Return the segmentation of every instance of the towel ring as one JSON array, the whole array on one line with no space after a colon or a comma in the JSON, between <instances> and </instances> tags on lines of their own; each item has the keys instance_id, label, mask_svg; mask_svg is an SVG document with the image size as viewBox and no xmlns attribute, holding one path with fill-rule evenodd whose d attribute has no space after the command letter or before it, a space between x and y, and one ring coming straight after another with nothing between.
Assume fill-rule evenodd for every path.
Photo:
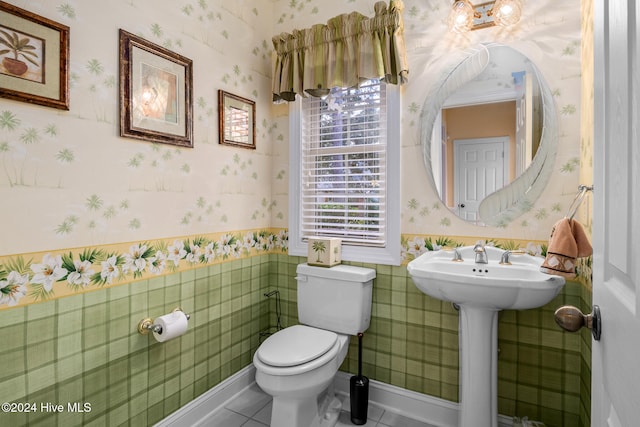
<instances>
[{"instance_id":1,"label":"towel ring","mask_svg":"<svg viewBox=\"0 0 640 427\"><path fill-rule=\"evenodd\" d=\"M578 186L578 191L573 201L569 207L565 216L565 218L572 220L576 213L578 208L581 204L587 192L593 191L593 186L581 185Z\"/></svg>"}]
</instances>

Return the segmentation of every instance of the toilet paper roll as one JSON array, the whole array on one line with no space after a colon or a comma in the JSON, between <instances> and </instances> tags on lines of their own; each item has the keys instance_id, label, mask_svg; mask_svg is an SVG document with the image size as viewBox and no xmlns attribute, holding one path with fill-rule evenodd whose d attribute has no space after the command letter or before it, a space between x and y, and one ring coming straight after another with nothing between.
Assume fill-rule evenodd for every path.
<instances>
[{"instance_id":1,"label":"toilet paper roll","mask_svg":"<svg viewBox=\"0 0 640 427\"><path fill-rule=\"evenodd\" d=\"M184 312L178 310L159 317L154 320L154 325L160 325L163 329L159 332L153 332L154 338L159 342L163 342L182 335L187 331L188 324L188 320Z\"/></svg>"}]
</instances>

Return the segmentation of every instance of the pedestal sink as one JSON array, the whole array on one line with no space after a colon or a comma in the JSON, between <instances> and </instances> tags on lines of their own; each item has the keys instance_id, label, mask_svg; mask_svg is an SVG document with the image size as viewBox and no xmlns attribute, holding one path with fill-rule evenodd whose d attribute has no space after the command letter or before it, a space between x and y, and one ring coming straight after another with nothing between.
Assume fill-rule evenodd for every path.
<instances>
[{"instance_id":1,"label":"pedestal sink","mask_svg":"<svg viewBox=\"0 0 640 427\"><path fill-rule=\"evenodd\" d=\"M498 312L505 309L531 309L545 305L558 294L565 282L563 277L549 275L538 271L543 259L524 254L505 254L503 250L492 247L475 247L468 246L449 251L444 250L425 253L409 263L407 269L417 287L426 294L432 297L457 304L460 308L459 328L460 336L460 404L459 427L497 427L497 334ZM476 263L484 257L487 263Z\"/></svg>"}]
</instances>

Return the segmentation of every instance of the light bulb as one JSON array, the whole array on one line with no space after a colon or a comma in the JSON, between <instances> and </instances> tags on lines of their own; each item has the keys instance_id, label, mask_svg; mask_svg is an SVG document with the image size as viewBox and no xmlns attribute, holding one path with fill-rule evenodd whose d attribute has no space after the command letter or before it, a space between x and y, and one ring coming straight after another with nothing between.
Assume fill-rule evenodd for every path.
<instances>
[{"instance_id":1,"label":"light bulb","mask_svg":"<svg viewBox=\"0 0 640 427\"><path fill-rule=\"evenodd\" d=\"M448 17L448 22L450 30L459 33L467 32L471 29L473 25L474 11L473 7L468 0L456 0Z\"/></svg>"},{"instance_id":2,"label":"light bulb","mask_svg":"<svg viewBox=\"0 0 640 427\"><path fill-rule=\"evenodd\" d=\"M521 14L521 5L519 0L497 0L495 4L493 9L494 13L494 19L496 24L502 26L508 26L512 25L516 23L520 20Z\"/></svg>"}]
</instances>

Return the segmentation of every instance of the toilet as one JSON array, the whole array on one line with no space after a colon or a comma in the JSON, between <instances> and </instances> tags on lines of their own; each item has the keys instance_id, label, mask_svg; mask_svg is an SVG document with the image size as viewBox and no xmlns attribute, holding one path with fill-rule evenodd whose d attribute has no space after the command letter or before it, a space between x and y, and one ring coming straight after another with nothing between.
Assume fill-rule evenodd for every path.
<instances>
[{"instance_id":1,"label":"toilet","mask_svg":"<svg viewBox=\"0 0 640 427\"><path fill-rule=\"evenodd\" d=\"M339 265L329 268L299 264L296 271L298 316L300 324L283 329L268 337L254 354L253 362L256 369L256 382L265 392L273 397L271 427L330 427L336 425L341 403L333 394L333 380L348 351L349 336L366 331L370 324L373 281L376 272L372 269L346 265Z\"/></svg>"}]
</instances>

